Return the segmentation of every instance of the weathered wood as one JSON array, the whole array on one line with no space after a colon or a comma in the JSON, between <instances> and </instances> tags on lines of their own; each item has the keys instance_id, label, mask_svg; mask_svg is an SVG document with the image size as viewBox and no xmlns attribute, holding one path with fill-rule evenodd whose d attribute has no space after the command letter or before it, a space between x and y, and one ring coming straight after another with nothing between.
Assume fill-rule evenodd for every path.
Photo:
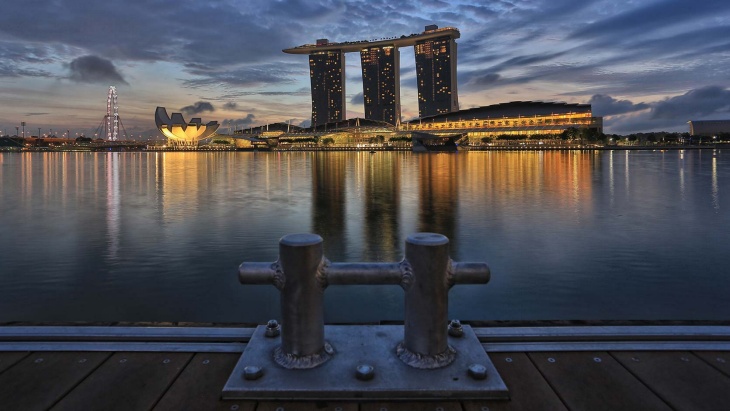
<instances>
[{"instance_id":1,"label":"weathered wood","mask_svg":"<svg viewBox=\"0 0 730 411\"><path fill-rule=\"evenodd\" d=\"M155 405L185 366L193 355L188 353L133 353L123 352L114 354L92 374L58 403L52 410L145 410L150 409Z\"/></svg>"},{"instance_id":2,"label":"weathered wood","mask_svg":"<svg viewBox=\"0 0 730 411\"><path fill-rule=\"evenodd\" d=\"M534 363L569 409L576 410L605 410L609 411L618 410L671 410L667 405L606 352L550 352L546 353L532 353L528 354Z\"/></svg>"},{"instance_id":3,"label":"weathered wood","mask_svg":"<svg viewBox=\"0 0 730 411\"><path fill-rule=\"evenodd\" d=\"M166 393L154 409L155 411L172 410L223 410L254 411L256 405L255 401L243 401L229 400L225 401L221 399L221 391L237 362L241 354L216 353L198 353L193 358Z\"/></svg>"},{"instance_id":4,"label":"weathered wood","mask_svg":"<svg viewBox=\"0 0 730 411\"><path fill-rule=\"evenodd\" d=\"M698 356L704 360L709 364L719 370L726 375L730 376L730 352L708 351L700 351L693 353Z\"/></svg>"},{"instance_id":5,"label":"weathered wood","mask_svg":"<svg viewBox=\"0 0 730 411\"><path fill-rule=\"evenodd\" d=\"M4 372L0 376L0 410L46 410L97 368L111 354L105 353L87 353L54 352L52 353L33 353Z\"/></svg>"},{"instance_id":6,"label":"weathered wood","mask_svg":"<svg viewBox=\"0 0 730 411\"><path fill-rule=\"evenodd\" d=\"M259 402L256 411L358 411L358 404L353 402L336 402L314 401L300 402L286 401L278 402L267 401L263 402Z\"/></svg>"},{"instance_id":7,"label":"weathered wood","mask_svg":"<svg viewBox=\"0 0 730 411\"><path fill-rule=\"evenodd\" d=\"M9 368L29 354L28 352L0 352L0 373Z\"/></svg>"},{"instance_id":8,"label":"weathered wood","mask_svg":"<svg viewBox=\"0 0 730 411\"><path fill-rule=\"evenodd\" d=\"M612 355L676 410L717 410L730 409L730 379L719 371L689 352L616 352Z\"/></svg>"},{"instance_id":9,"label":"weathered wood","mask_svg":"<svg viewBox=\"0 0 730 411\"><path fill-rule=\"evenodd\" d=\"M463 409L461 404L455 401L451 402L431 402L423 401L419 402L413 401L408 401L404 402L386 402L362 403L360 406L360 411L462 411Z\"/></svg>"},{"instance_id":10,"label":"weathered wood","mask_svg":"<svg viewBox=\"0 0 730 411\"><path fill-rule=\"evenodd\" d=\"M529 411L536 410L568 410L527 356L523 353L497 354L491 352L490 357L509 390L510 401L463 401L464 411L474 411L525 410Z\"/></svg>"}]
</instances>

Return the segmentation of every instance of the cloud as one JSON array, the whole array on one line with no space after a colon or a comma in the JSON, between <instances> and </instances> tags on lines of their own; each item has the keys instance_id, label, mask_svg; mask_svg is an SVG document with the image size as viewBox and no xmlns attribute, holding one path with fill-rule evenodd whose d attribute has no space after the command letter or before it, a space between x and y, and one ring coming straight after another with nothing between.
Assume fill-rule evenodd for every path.
<instances>
[{"instance_id":1,"label":"cloud","mask_svg":"<svg viewBox=\"0 0 730 411\"><path fill-rule=\"evenodd\" d=\"M31 112L29 113L25 113L26 116L40 116L49 114L51 113L43 112Z\"/></svg>"},{"instance_id":2,"label":"cloud","mask_svg":"<svg viewBox=\"0 0 730 411\"><path fill-rule=\"evenodd\" d=\"M128 84L119 73L111 61L94 55L89 55L75 58L67 65L70 72L69 78L73 81L81 83L117 83Z\"/></svg>"},{"instance_id":3,"label":"cloud","mask_svg":"<svg viewBox=\"0 0 730 411\"><path fill-rule=\"evenodd\" d=\"M472 74L468 77L472 77L468 81L469 85L470 84L482 86L487 85L491 85L495 83L499 80L501 76L496 73L488 73L480 74L470 73Z\"/></svg>"},{"instance_id":4,"label":"cloud","mask_svg":"<svg viewBox=\"0 0 730 411\"><path fill-rule=\"evenodd\" d=\"M592 96L588 103L592 105L592 111L598 116L607 116L628 113L643 110L650 108L649 104L641 103L635 104L628 100L618 100L610 96L601 94L597 94Z\"/></svg>"},{"instance_id":5,"label":"cloud","mask_svg":"<svg viewBox=\"0 0 730 411\"><path fill-rule=\"evenodd\" d=\"M180 109L181 113L188 115L194 115L199 114L205 112L212 112L216 110L211 103L202 101L198 101L192 105L186 106Z\"/></svg>"},{"instance_id":6,"label":"cloud","mask_svg":"<svg viewBox=\"0 0 730 411\"><path fill-rule=\"evenodd\" d=\"M693 117L705 117L716 114L730 112L730 90L717 86L708 86L692 90L682 95L668 98L654 104L652 115L652 119L682 119L686 121Z\"/></svg>"},{"instance_id":7,"label":"cloud","mask_svg":"<svg viewBox=\"0 0 730 411\"><path fill-rule=\"evenodd\" d=\"M246 117L237 119L227 119L223 120L222 124L230 126L237 126L245 128L250 126L254 123L255 119L255 114L249 113Z\"/></svg>"},{"instance_id":8,"label":"cloud","mask_svg":"<svg viewBox=\"0 0 730 411\"><path fill-rule=\"evenodd\" d=\"M237 104L236 102L228 102L223 105L224 110L225 109L232 110L236 109L238 105Z\"/></svg>"},{"instance_id":9,"label":"cloud","mask_svg":"<svg viewBox=\"0 0 730 411\"><path fill-rule=\"evenodd\" d=\"M356 105L360 104L364 104L364 96L363 92L361 92L356 94L351 98L350 103L351 104Z\"/></svg>"}]
</instances>

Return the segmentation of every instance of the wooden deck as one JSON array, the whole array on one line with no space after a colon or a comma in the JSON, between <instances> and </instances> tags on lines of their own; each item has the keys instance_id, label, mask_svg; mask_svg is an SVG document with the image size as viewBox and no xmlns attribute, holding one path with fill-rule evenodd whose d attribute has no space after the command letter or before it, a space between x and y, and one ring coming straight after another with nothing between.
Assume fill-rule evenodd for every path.
<instances>
[{"instance_id":1,"label":"wooden deck","mask_svg":"<svg viewBox=\"0 0 730 411\"><path fill-rule=\"evenodd\" d=\"M153 351L102 351L98 347L71 351L53 350L52 342L47 342L37 350L17 351L17 337L11 339L14 348L0 347L0 410L246 410L250 411L331 410L391 411L395 410L470 411L527 410L730 410L730 350L711 351L705 350L590 350L552 351L537 350L490 352L489 338L484 336L484 345L510 391L510 401L457 401L449 400L425 402L281 402L229 401L220 399L221 390L240 356L240 352L188 352L178 348L162 351L160 345L151 345Z\"/></svg>"}]
</instances>

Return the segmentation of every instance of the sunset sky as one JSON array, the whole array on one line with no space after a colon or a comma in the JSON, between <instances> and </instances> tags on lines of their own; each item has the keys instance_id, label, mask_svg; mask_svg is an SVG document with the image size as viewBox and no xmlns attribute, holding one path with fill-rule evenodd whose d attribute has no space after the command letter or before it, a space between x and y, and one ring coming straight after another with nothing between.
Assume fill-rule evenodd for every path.
<instances>
[{"instance_id":1,"label":"sunset sky","mask_svg":"<svg viewBox=\"0 0 730 411\"><path fill-rule=\"evenodd\" d=\"M156 134L153 111L159 106L207 121L218 120L222 125L218 132L226 133L233 123L239 128L281 121L307 125L311 115L310 90L307 55L285 55L281 50L327 37L331 42L376 39L420 32L429 24L458 27L458 86L461 109L520 100L560 101L592 104L594 115L604 116L605 132L622 134L644 131L688 131L687 120L730 118L730 1L724 0L575 0L415 1L195 0L6 0L0 18L0 132L10 134L25 120L27 135L71 130L71 134L93 134L106 113L106 96L110 84L118 88L120 117L127 132L135 137ZM401 53L401 98L404 121L418 116L413 48L402 48ZM359 54L347 54L347 118L363 117Z\"/></svg>"}]
</instances>

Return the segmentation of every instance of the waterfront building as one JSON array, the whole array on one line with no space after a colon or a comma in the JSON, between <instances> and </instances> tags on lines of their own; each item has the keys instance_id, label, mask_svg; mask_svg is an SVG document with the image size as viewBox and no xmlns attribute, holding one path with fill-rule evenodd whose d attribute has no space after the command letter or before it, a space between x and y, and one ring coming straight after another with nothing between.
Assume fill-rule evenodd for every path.
<instances>
[{"instance_id":1,"label":"waterfront building","mask_svg":"<svg viewBox=\"0 0 730 411\"><path fill-rule=\"evenodd\" d=\"M545 135L559 135L570 128L591 130L596 133L602 133L603 129L602 117L593 117L591 104L576 104L545 102L517 101L512 102L474 108L436 115L430 117L417 119L403 124L402 129L407 130L431 133L437 135L452 135L456 133L462 133L472 141L487 138L507 137L528 139L532 136Z\"/></svg>"},{"instance_id":2,"label":"waterfront building","mask_svg":"<svg viewBox=\"0 0 730 411\"><path fill-rule=\"evenodd\" d=\"M399 88L400 70L399 47L413 46L416 50L417 77L419 82L419 112L422 117L458 110L458 98L456 76L456 40L461 36L457 28L449 27L439 28L433 25L426 27L425 32L374 40L331 42L326 39L317 40L316 44L307 44L283 50L290 54L307 54L309 58L312 96L312 125L316 127L327 123L344 120L346 115L345 92L345 73L344 54L350 52L360 52L363 74L363 92L365 103L365 118L369 120L385 121L391 124L398 124L400 119L400 103Z\"/></svg>"},{"instance_id":3,"label":"waterfront building","mask_svg":"<svg viewBox=\"0 0 730 411\"><path fill-rule=\"evenodd\" d=\"M457 49L455 38L447 32L443 35L435 38L430 38L418 41L414 45L418 91L419 114L421 118L459 110L457 87L457 60L456 55ZM438 26L426 26L424 33L438 32Z\"/></svg>"},{"instance_id":4,"label":"waterfront building","mask_svg":"<svg viewBox=\"0 0 730 411\"><path fill-rule=\"evenodd\" d=\"M309 56L310 74L312 97L312 125L316 126L330 122L340 121L344 118L346 110L345 87L345 56L341 50L326 50L313 52ZM318 40L318 44L327 44L327 39Z\"/></svg>"},{"instance_id":5,"label":"waterfront building","mask_svg":"<svg viewBox=\"0 0 730 411\"><path fill-rule=\"evenodd\" d=\"M219 126L218 121L213 121L203 124L200 118L194 118L187 122L184 119L181 113L174 113L169 117L164 107L157 107L155 113L155 120L158 130L167 138L170 145L177 147L193 147L197 146L200 140L213 136Z\"/></svg>"},{"instance_id":6,"label":"waterfront building","mask_svg":"<svg viewBox=\"0 0 730 411\"><path fill-rule=\"evenodd\" d=\"M711 136L721 134L726 134L730 133L730 120L709 120L699 121L696 120L688 122L690 135L695 136Z\"/></svg>"},{"instance_id":7,"label":"waterfront building","mask_svg":"<svg viewBox=\"0 0 730 411\"><path fill-rule=\"evenodd\" d=\"M364 106L365 119L387 122L394 125L400 122L400 77L399 68L400 64L399 51L395 46L379 46L364 48L360 51L362 71Z\"/></svg>"}]
</instances>

